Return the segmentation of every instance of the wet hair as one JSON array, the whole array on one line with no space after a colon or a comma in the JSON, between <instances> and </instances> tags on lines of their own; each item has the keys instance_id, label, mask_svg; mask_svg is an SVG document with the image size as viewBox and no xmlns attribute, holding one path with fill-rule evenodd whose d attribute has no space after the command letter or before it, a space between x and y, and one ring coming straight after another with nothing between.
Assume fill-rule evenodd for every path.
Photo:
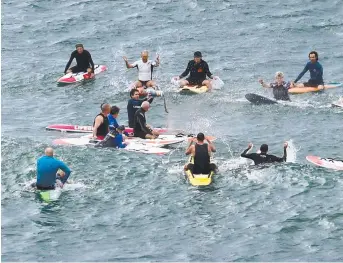
<instances>
[{"instance_id":1,"label":"wet hair","mask_svg":"<svg viewBox=\"0 0 343 263\"><path fill-rule=\"evenodd\" d=\"M132 89L130 92L130 97L132 97L133 96L135 92L140 92L136 89Z\"/></svg>"},{"instance_id":2,"label":"wet hair","mask_svg":"<svg viewBox=\"0 0 343 263\"><path fill-rule=\"evenodd\" d=\"M282 77L283 78L284 77L284 73L279 71L275 73L275 77Z\"/></svg>"},{"instance_id":3,"label":"wet hair","mask_svg":"<svg viewBox=\"0 0 343 263\"><path fill-rule=\"evenodd\" d=\"M197 140L201 142L203 142L205 138L204 134L202 133L198 133L197 136Z\"/></svg>"},{"instance_id":4,"label":"wet hair","mask_svg":"<svg viewBox=\"0 0 343 263\"><path fill-rule=\"evenodd\" d=\"M200 51L196 51L194 54L194 57L197 58L201 58L202 56L202 55Z\"/></svg>"},{"instance_id":5,"label":"wet hair","mask_svg":"<svg viewBox=\"0 0 343 263\"><path fill-rule=\"evenodd\" d=\"M266 144L262 144L260 148L261 153L267 153L268 151L268 145Z\"/></svg>"},{"instance_id":6,"label":"wet hair","mask_svg":"<svg viewBox=\"0 0 343 263\"><path fill-rule=\"evenodd\" d=\"M112 106L111 109L110 114L112 115L119 114L120 108L116 106Z\"/></svg>"},{"instance_id":7,"label":"wet hair","mask_svg":"<svg viewBox=\"0 0 343 263\"><path fill-rule=\"evenodd\" d=\"M125 126L123 125L121 125L117 127L118 130L123 131L125 130Z\"/></svg>"},{"instance_id":8,"label":"wet hair","mask_svg":"<svg viewBox=\"0 0 343 263\"><path fill-rule=\"evenodd\" d=\"M79 47L85 48L83 46L83 44L76 44L75 47L77 49Z\"/></svg>"},{"instance_id":9,"label":"wet hair","mask_svg":"<svg viewBox=\"0 0 343 263\"><path fill-rule=\"evenodd\" d=\"M311 54L314 54L316 58L317 62L319 60L318 55L319 54L315 51L311 51L309 54L309 58Z\"/></svg>"}]
</instances>

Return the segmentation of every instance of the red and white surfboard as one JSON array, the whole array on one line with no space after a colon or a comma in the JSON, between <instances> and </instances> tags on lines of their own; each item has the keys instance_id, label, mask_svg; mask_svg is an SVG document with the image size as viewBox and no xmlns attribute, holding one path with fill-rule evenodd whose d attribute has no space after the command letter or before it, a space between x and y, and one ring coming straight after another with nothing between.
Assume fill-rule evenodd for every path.
<instances>
[{"instance_id":1,"label":"red and white surfboard","mask_svg":"<svg viewBox=\"0 0 343 263\"><path fill-rule=\"evenodd\" d=\"M310 162L318 166L331 169L338 170L343 170L343 161L341 160L336 160L332 158L322 158L318 156L306 156L306 159Z\"/></svg>"},{"instance_id":2,"label":"red and white surfboard","mask_svg":"<svg viewBox=\"0 0 343 263\"><path fill-rule=\"evenodd\" d=\"M69 73L60 78L57 82L59 83L70 84L80 82L86 79L88 79L88 73L86 72L80 72L78 73ZM95 65L94 72L95 76L96 75L107 70L107 67L104 65Z\"/></svg>"}]
</instances>

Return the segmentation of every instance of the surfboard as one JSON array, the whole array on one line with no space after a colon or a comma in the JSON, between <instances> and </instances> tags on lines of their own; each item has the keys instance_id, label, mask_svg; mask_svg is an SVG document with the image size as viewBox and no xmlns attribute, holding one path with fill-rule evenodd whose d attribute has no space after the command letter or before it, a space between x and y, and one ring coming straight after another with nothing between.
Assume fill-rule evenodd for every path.
<instances>
[{"instance_id":1,"label":"surfboard","mask_svg":"<svg viewBox=\"0 0 343 263\"><path fill-rule=\"evenodd\" d=\"M194 85L186 85L179 89L179 93L182 94L199 94L203 93L208 92L208 87L206 85L202 86Z\"/></svg>"},{"instance_id":2,"label":"surfboard","mask_svg":"<svg viewBox=\"0 0 343 263\"><path fill-rule=\"evenodd\" d=\"M49 202L58 200L62 192L62 190L61 188L57 186L54 190L37 190L37 194L38 193L40 199L45 202Z\"/></svg>"},{"instance_id":3,"label":"surfboard","mask_svg":"<svg viewBox=\"0 0 343 263\"><path fill-rule=\"evenodd\" d=\"M332 103L331 106L334 107L343 108L343 97L341 98L337 101Z\"/></svg>"},{"instance_id":4,"label":"surfboard","mask_svg":"<svg viewBox=\"0 0 343 263\"><path fill-rule=\"evenodd\" d=\"M78 73L68 73L57 80L58 83L63 84L71 84L83 81L84 79L85 81L85 75L89 74L86 72L80 72ZM94 75L98 75L98 74L107 70L107 67L104 65L94 65Z\"/></svg>"},{"instance_id":5,"label":"surfboard","mask_svg":"<svg viewBox=\"0 0 343 263\"><path fill-rule=\"evenodd\" d=\"M330 169L339 170L343 170L343 160L338 160L331 158L322 158L318 156L306 156L306 159L310 162L318 166Z\"/></svg>"},{"instance_id":6,"label":"surfboard","mask_svg":"<svg viewBox=\"0 0 343 263\"><path fill-rule=\"evenodd\" d=\"M245 98L252 103L256 105L263 105L277 104L277 101L272 99L267 98L256 94L250 93L249 93L245 95Z\"/></svg>"},{"instance_id":7,"label":"surfboard","mask_svg":"<svg viewBox=\"0 0 343 263\"><path fill-rule=\"evenodd\" d=\"M291 88L287 91L291 94L300 94L312 92L317 92L322 91L315 87L305 87L303 88ZM324 89L330 89L340 87L343 85L342 83L334 82L332 82L325 85L324 84Z\"/></svg>"},{"instance_id":8,"label":"surfboard","mask_svg":"<svg viewBox=\"0 0 343 263\"><path fill-rule=\"evenodd\" d=\"M211 184L212 183L212 179L214 175L214 171L212 171L208 174L193 174L191 170L190 171L189 169L185 171L186 176L188 180L192 186L207 186ZM191 155L187 163L187 164L192 163L190 164L194 164L194 157L192 156Z\"/></svg>"}]
</instances>

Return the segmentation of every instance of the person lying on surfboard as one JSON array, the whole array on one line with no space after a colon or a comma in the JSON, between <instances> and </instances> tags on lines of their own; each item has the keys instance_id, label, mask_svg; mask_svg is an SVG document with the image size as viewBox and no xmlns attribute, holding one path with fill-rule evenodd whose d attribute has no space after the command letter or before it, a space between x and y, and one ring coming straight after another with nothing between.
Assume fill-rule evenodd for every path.
<instances>
[{"instance_id":1,"label":"person lying on surfboard","mask_svg":"<svg viewBox=\"0 0 343 263\"><path fill-rule=\"evenodd\" d=\"M136 112L141 106L144 101L148 101L151 104L153 100L153 98L152 97L148 97L143 100L140 100L139 97L139 92L137 89L133 89L130 91L130 95L131 99L128 101L127 108L128 117L129 127L132 128L134 127L134 117Z\"/></svg>"},{"instance_id":2,"label":"person lying on surfboard","mask_svg":"<svg viewBox=\"0 0 343 263\"><path fill-rule=\"evenodd\" d=\"M145 113L149 110L150 106L150 102L144 101L141 106L141 108L137 110L134 116L134 128L133 126L134 132L134 137L139 137L143 139L154 139L158 137L160 134L156 131L152 130L150 126L146 124L146 120Z\"/></svg>"},{"instance_id":3,"label":"person lying on surfboard","mask_svg":"<svg viewBox=\"0 0 343 263\"><path fill-rule=\"evenodd\" d=\"M183 86L190 85L197 85L199 86L206 85L210 91L212 87L211 82L211 81L206 79L206 75L207 76L211 79L216 79L216 77L212 75L212 74L209 69L209 67L206 61L202 60L202 55L200 51L196 51L194 54L194 60L189 61L186 69L180 76L174 77L174 80L177 81L185 77L189 74L191 75L186 79L180 81L180 87L182 88Z\"/></svg>"},{"instance_id":4,"label":"person lying on surfboard","mask_svg":"<svg viewBox=\"0 0 343 263\"><path fill-rule=\"evenodd\" d=\"M191 154L194 158L194 164L188 164L183 168L186 170L191 170L193 174L208 174L212 171L214 171L217 169L216 165L210 162L210 156L212 152L216 152L216 149L214 145L207 136L205 137L203 133L198 133L197 137L192 140L189 145L185 153L187 155ZM205 143L205 139L207 142L209 143Z\"/></svg>"},{"instance_id":5,"label":"person lying on surfboard","mask_svg":"<svg viewBox=\"0 0 343 263\"><path fill-rule=\"evenodd\" d=\"M275 82L268 84L267 84L262 80L264 79L259 79L260 84L265 88L272 88L274 97L277 100L281 100L290 101L288 90L290 87L291 83L289 82L285 82L284 79L284 74L281 72L276 72L275 77Z\"/></svg>"},{"instance_id":6,"label":"person lying on surfboard","mask_svg":"<svg viewBox=\"0 0 343 263\"><path fill-rule=\"evenodd\" d=\"M72 52L69 60L65 68L64 74L71 73L86 72L89 74L85 74L85 78L87 79L95 77L94 76L94 63L90 54L89 51L85 50L82 44L78 44L75 46L76 50ZM69 68L74 58L76 59L77 65L71 68Z\"/></svg>"},{"instance_id":7,"label":"person lying on surfboard","mask_svg":"<svg viewBox=\"0 0 343 263\"><path fill-rule=\"evenodd\" d=\"M93 138L96 139L103 140L108 133L109 131L109 125L108 114L110 114L111 108L110 104L104 103L100 105L101 110L101 114L100 112L95 118L93 124Z\"/></svg>"},{"instance_id":8,"label":"person lying on surfboard","mask_svg":"<svg viewBox=\"0 0 343 263\"><path fill-rule=\"evenodd\" d=\"M309 60L310 60L305 66L303 70L295 80L296 81L292 82L291 88L294 84L294 87L298 88L309 87L315 87L321 90L324 88L323 73L323 69L322 65L318 62L318 53L315 51L311 51L309 54ZM303 83L295 84L298 80L300 80L307 71L310 71L310 78L307 82Z\"/></svg>"},{"instance_id":9,"label":"person lying on surfboard","mask_svg":"<svg viewBox=\"0 0 343 263\"><path fill-rule=\"evenodd\" d=\"M124 56L123 58L126 64L127 69L128 68L137 68L138 70L138 79L134 84L133 88L135 88L139 90L140 94L144 95L144 89L148 87L151 87L155 89L156 85L155 81L152 78L153 69L154 67L158 67L160 62L159 59L159 54L156 58L155 61L148 60L149 55L147 50L145 50L141 52L141 60L136 61L132 64L129 63L127 57Z\"/></svg>"},{"instance_id":10,"label":"person lying on surfboard","mask_svg":"<svg viewBox=\"0 0 343 263\"><path fill-rule=\"evenodd\" d=\"M126 147L128 143L124 140L123 134L125 130L125 126L124 125L120 125L122 126L119 126L115 129L110 131L102 141L98 142L95 146L96 147L107 147L120 148L124 148Z\"/></svg>"},{"instance_id":11,"label":"person lying on surfboard","mask_svg":"<svg viewBox=\"0 0 343 263\"><path fill-rule=\"evenodd\" d=\"M249 143L248 148L242 152L241 157L247 158L253 160L256 166L257 165L264 163L282 162L286 162L287 156L287 152L286 150L288 146L288 144L286 141L284 144L284 153L283 157L275 157L277 156L267 154L268 150L268 145L266 144L262 144L260 148L260 153L250 153L249 155L248 151L252 149L253 145L252 143Z\"/></svg>"},{"instance_id":12,"label":"person lying on surfboard","mask_svg":"<svg viewBox=\"0 0 343 263\"><path fill-rule=\"evenodd\" d=\"M39 190L51 190L55 189L57 183L62 189L67 181L71 173L70 168L63 162L53 157L54 153L52 147L45 148L45 154L37 160L37 179L35 183L31 184L32 187L36 187ZM59 169L63 171L63 173L57 173Z\"/></svg>"}]
</instances>

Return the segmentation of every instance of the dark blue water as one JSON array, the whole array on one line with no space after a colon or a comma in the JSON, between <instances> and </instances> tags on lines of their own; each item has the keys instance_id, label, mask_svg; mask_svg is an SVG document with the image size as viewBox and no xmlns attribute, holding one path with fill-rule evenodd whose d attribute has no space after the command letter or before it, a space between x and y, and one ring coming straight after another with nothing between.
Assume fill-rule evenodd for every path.
<instances>
[{"instance_id":1,"label":"dark blue water","mask_svg":"<svg viewBox=\"0 0 343 263\"><path fill-rule=\"evenodd\" d=\"M342 172L317 168L305 160L307 155L342 158L342 111L329 106L342 95L342 87L320 93L291 96L292 102L285 105L253 106L243 97L247 92L270 96L270 92L261 88L257 81L260 76L271 82L276 71L284 71L286 80L295 79L307 61L308 51L317 50L324 69L324 80L342 82L343 10L342 1L241 1L59 1L6 1L2 2L2 80L1 109L2 249L2 261L299 261L342 261L343 177ZM177 145L167 156L159 156L81 147L55 147L55 155L72 167L71 185L55 203L43 204L26 186L35 176L35 161L54 139L69 135L46 131L45 126L56 123L91 125L102 101L121 107L120 122L125 123L128 95L122 91L138 76L136 70L126 70L122 56L127 56L130 62L137 60L143 49L149 50L152 60L158 52L161 58L161 66L155 73L156 80L166 93L169 114L165 114L162 99L156 99L147 116L151 125L183 129L194 134L200 131L217 137L216 144L218 151L215 156L220 169L212 186L204 190L194 188L185 181L182 168L187 159L184 154L185 144ZM171 77L181 74L197 49L201 51L212 72L224 81L224 87L210 94L194 96L182 96L174 92L170 81ZM80 42L91 52L94 63L107 65L109 70L89 83L60 87L55 82L61 75L75 44ZM282 155L282 143L291 139L297 151L295 162L259 169L250 167L247 161L239 157L249 142L254 142L256 151L261 143L268 143L271 154Z\"/></svg>"}]
</instances>

